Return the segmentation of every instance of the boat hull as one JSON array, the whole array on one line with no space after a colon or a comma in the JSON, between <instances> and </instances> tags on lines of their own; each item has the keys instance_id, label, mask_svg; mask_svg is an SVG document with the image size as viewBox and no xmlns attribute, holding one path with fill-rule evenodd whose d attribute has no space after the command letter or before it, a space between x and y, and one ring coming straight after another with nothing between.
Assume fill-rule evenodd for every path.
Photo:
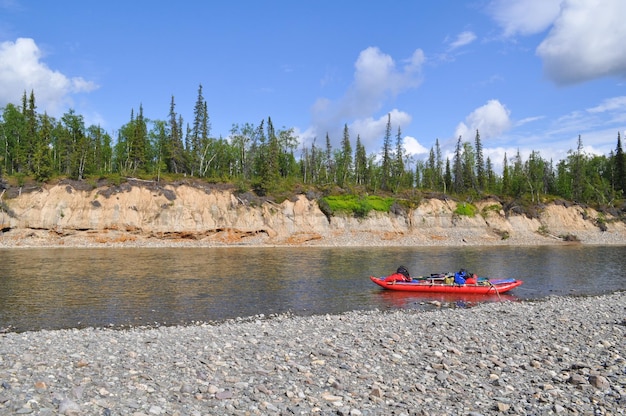
<instances>
[{"instance_id":1,"label":"boat hull","mask_svg":"<svg viewBox=\"0 0 626 416\"><path fill-rule=\"evenodd\" d=\"M523 284L523 281L514 279L490 279L488 284L467 284L463 285L447 284L432 280L415 280L411 282L407 282L395 281L387 282L383 278L370 276L370 279L376 284L385 289L389 290L411 292L436 293L480 294L493 294L504 293L513 289Z\"/></svg>"}]
</instances>

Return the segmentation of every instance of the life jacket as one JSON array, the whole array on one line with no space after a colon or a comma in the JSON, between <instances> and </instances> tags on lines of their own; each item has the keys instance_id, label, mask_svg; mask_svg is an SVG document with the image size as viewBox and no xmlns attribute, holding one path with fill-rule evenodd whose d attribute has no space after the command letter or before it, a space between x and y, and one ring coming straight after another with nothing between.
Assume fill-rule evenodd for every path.
<instances>
[{"instance_id":1,"label":"life jacket","mask_svg":"<svg viewBox=\"0 0 626 416\"><path fill-rule=\"evenodd\" d=\"M397 273L402 274L407 280L411 280L410 274L408 270L405 266L399 266L396 272Z\"/></svg>"},{"instance_id":2,"label":"life jacket","mask_svg":"<svg viewBox=\"0 0 626 416\"><path fill-rule=\"evenodd\" d=\"M398 282L411 281L411 279L407 277L400 273L395 273L388 276L383 280L386 282Z\"/></svg>"}]
</instances>

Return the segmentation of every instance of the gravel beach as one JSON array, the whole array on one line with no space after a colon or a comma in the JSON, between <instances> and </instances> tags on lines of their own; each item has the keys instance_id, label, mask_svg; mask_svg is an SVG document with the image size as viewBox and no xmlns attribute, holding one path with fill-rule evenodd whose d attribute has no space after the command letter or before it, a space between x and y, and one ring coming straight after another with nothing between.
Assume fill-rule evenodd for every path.
<instances>
[{"instance_id":1,"label":"gravel beach","mask_svg":"<svg viewBox=\"0 0 626 416\"><path fill-rule=\"evenodd\" d=\"M544 301L487 303L473 308L426 311L373 311L309 317L283 316L258 316L217 324L199 323L183 327L63 330L0 334L0 414L77 415L460 415L516 414L521 415L579 414L594 415L626 414L626 292L596 297L551 297Z\"/></svg>"}]
</instances>

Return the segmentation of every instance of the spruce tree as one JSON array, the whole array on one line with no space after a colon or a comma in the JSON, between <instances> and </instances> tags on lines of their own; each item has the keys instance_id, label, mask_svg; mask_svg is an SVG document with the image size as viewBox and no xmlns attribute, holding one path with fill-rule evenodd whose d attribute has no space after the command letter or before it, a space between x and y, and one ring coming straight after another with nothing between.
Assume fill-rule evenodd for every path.
<instances>
[{"instance_id":1,"label":"spruce tree","mask_svg":"<svg viewBox=\"0 0 626 416\"><path fill-rule=\"evenodd\" d=\"M478 130L476 130L475 143L476 167L476 175L478 191L483 191L485 188L486 182L485 165L483 155L483 149L482 144L480 139L480 135Z\"/></svg>"},{"instance_id":2,"label":"spruce tree","mask_svg":"<svg viewBox=\"0 0 626 416\"><path fill-rule=\"evenodd\" d=\"M505 152L503 160L503 164L502 185L502 191L501 191L503 195L509 195L510 193L510 178L509 169L506 152Z\"/></svg>"},{"instance_id":3,"label":"spruce tree","mask_svg":"<svg viewBox=\"0 0 626 416\"><path fill-rule=\"evenodd\" d=\"M266 175L263 181L267 190L272 189L277 183L280 171L279 168L279 160L280 148L278 138L275 131L271 118L268 116L267 125L267 139L268 149L266 155L266 167L265 171Z\"/></svg>"},{"instance_id":4,"label":"spruce tree","mask_svg":"<svg viewBox=\"0 0 626 416\"><path fill-rule=\"evenodd\" d=\"M169 135L168 140L164 147L163 152L164 159L166 162L168 172L177 174L185 172L184 153L184 148L181 129L182 121L177 119L177 114L175 110L175 100L172 94L169 113Z\"/></svg>"},{"instance_id":5,"label":"spruce tree","mask_svg":"<svg viewBox=\"0 0 626 416\"><path fill-rule=\"evenodd\" d=\"M405 154L403 144L401 129L399 126L396 137L395 158L393 165L394 191L397 191L403 183L404 175L405 172L404 159Z\"/></svg>"},{"instance_id":6,"label":"spruce tree","mask_svg":"<svg viewBox=\"0 0 626 416\"><path fill-rule=\"evenodd\" d=\"M464 190L463 169L462 152L463 146L462 142L462 138L463 137L459 136L456 146L455 151L453 162L453 174L454 176L453 191L457 193L462 193Z\"/></svg>"},{"instance_id":7,"label":"spruce tree","mask_svg":"<svg viewBox=\"0 0 626 416\"><path fill-rule=\"evenodd\" d=\"M476 180L476 175L474 169L476 164L475 159L474 150L469 142L465 142L463 145L462 157L463 157L462 167L463 175L463 189L466 190L477 189Z\"/></svg>"},{"instance_id":8,"label":"spruce tree","mask_svg":"<svg viewBox=\"0 0 626 416\"><path fill-rule=\"evenodd\" d=\"M445 192L444 181L443 174L444 176L444 166L443 162L442 153L439 142L437 137L435 144L435 175L434 177L435 189L441 191Z\"/></svg>"},{"instance_id":9,"label":"spruce tree","mask_svg":"<svg viewBox=\"0 0 626 416\"><path fill-rule=\"evenodd\" d=\"M380 182L381 186L381 190L385 191L389 189L389 181L391 174L392 170L391 153L391 116L389 112L383 143L382 153L381 172L381 177Z\"/></svg>"},{"instance_id":10,"label":"spruce tree","mask_svg":"<svg viewBox=\"0 0 626 416\"><path fill-rule=\"evenodd\" d=\"M343 136L341 146L341 150L338 155L337 162L338 175L337 179L337 183L339 187L343 187L348 181L351 176L352 166L352 149L350 141L348 125L346 123L344 126Z\"/></svg>"},{"instance_id":11,"label":"spruce tree","mask_svg":"<svg viewBox=\"0 0 626 416\"><path fill-rule=\"evenodd\" d=\"M326 141L325 139L326 145L325 157L326 165L325 164L326 172L326 179L327 183L331 182L336 184L335 168L333 163L332 152L332 147L329 135L330 134L326 133Z\"/></svg>"},{"instance_id":12,"label":"spruce tree","mask_svg":"<svg viewBox=\"0 0 626 416\"><path fill-rule=\"evenodd\" d=\"M356 143L355 156L354 158L355 162L355 181L357 185L363 185L367 183L367 164L368 164L366 151L364 146L363 146L359 135L357 135Z\"/></svg>"},{"instance_id":13,"label":"spruce tree","mask_svg":"<svg viewBox=\"0 0 626 416\"><path fill-rule=\"evenodd\" d=\"M44 113L39 124L42 125L40 129L33 153L33 172L37 180L42 181L49 179L53 171L50 147L52 143L52 135L53 123L50 117Z\"/></svg>"},{"instance_id":14,"label":"spruce tree","mask_svg":"<svg viewBox=\"0 0 626 416\"><path fill-rule=\"evenodd\" d=\"M572 158L572 163L571 167L572 171L572 191L574 200L578 202L582 202L583 194L584 180L583 157L583 147L581 135L579 134L577 144L577 149Z\"/></svg>"},{"instance_id":15,"label":"spruce tree","mask_svg":"<svg viewBox=\"0 0 626 416\"><path fill-rule=\"evenodd\" d=\"M449 158L446 158L445 171L443 178L443 190L444 194L452 190L452 175Z\"/></svg>"},{"instance_id":16,"label":"spruce tree","mask_svg":"<svg viewBox=\"0 0 626 416\"><path fill-rule=\"evenodd\" d=\"M203 165L206 158L205 150L207 146L205 142L208 138L210 127L206 102L205 102L202 91L202 84L199 83L197 99L194 108L194 118L190 134L188 151L191 165L191 173L200 176L204 167Z\"/></svg>"},{"instance_id":17,"label":"spruce tree","mask_svg":"<svg viewBox=\"0 0 626 416\"><path fill-rule=\"evenodd\" d=\"M434 149L431 147L428 160L426 165L424 169L423 168L423 173L421 182L422 186L428 189L435 190L436 188L436 158Z\"/></svg>"},{"instance_id":18,"label":"spruce tree","mask_svg":"<svg viewBox=\"0 0 626 416\"><path fill-rule=\"evenodd\" d=\"M486 162L486 178L487 180L486 184L485 191L491 193L496 191L496 175L493 169L493 166L490 157L487 157Z\"/></svg>"},{"instance_id":19,"label":"spruce tree","mask_svg":"<svg viewBox=\"0 0 626 416\"><path fill-rule=\"evenodd\" d=\"M621 191L622 193L626 193L626 160L622 146L620 133L618 130L616 150L614 158L615 162L615 173L616 171L615 190L617 191Z\"/></svg>"}]
</instances>

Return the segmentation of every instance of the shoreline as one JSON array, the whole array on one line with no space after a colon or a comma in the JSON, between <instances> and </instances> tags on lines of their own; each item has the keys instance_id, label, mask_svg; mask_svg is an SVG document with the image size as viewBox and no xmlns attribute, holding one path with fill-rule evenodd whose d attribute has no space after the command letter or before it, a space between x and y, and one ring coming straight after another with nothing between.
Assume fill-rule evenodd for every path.
<instances>
[{"instance_id":1,"label":"shoreline","mask_svg":"<svg viewBox=\"0 0 626 416\"><path fill-rule=\"evenodd\" d=\"M626 246L626 238L619 233L590 231L577 233L578 241L564 241L555 237L536 234L528 234L513 236L507 239L487 239L473 236L469 233L452 229L440 231L435 235L428 236L396 235L382 237L377 232L346 232L330 236L298 240L276 240L263 235L254 235L230 242L227 238L162 238L122 232L102 232L67 230L62 232L51 230L20 229L0 232L0 249L7 248L216 248L235 247L240 248L321 247L458 247L469 246L493 247L510 246L569 246L573 245L604 246Z\"/></svg>"},{"instance_id":2,"label":"shoreline","mask_svg":"<svg viewBox=\"0 0 626 416\"><path fill-rule=\"evenodd\" d=\"M591 297L550 297L542 301L488 303L468 309L444 309L428 311L356 311L335 315L262 317L211 324L118 330L92 328L0 334L0 410L23 413L79 415L98 414L157 415L210 414L247 415L286 414L402 415L459 414L624 414L626 395L626 291Z\"/></svg>"}]
</instances>

